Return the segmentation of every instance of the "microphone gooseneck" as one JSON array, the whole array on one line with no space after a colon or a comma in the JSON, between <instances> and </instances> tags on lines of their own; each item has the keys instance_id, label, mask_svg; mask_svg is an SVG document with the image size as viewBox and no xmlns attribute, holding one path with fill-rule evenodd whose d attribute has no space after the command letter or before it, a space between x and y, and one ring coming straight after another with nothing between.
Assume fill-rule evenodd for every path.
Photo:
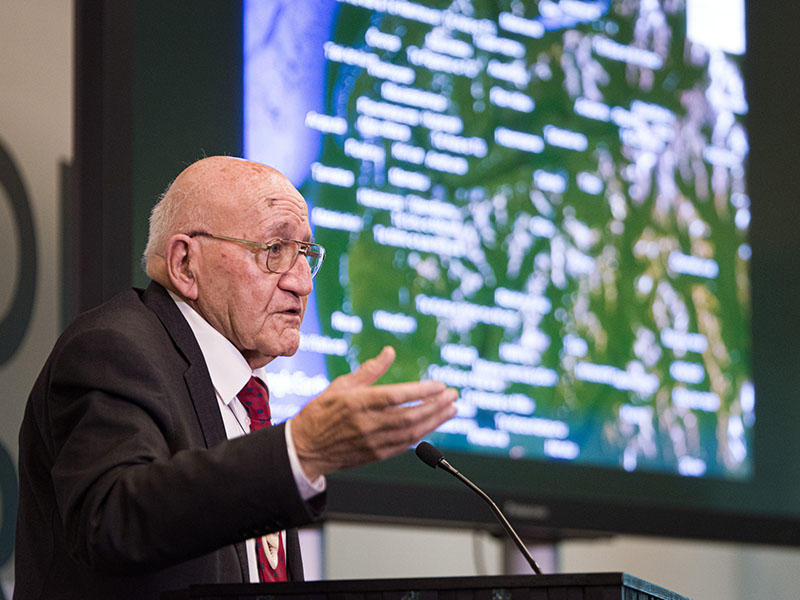
<instances>
[{"instance_id":1,"label":"microphone gooseneck","mask_svg":"<svg viewBox=\"0 0 800 600\"><path fill-rule=\"evenodd\" d=\"M498 520L536 574L541 574L541 570L518 535L494 501L482 490L445 460L442 452L428 442L423 441L419 443L415 450L416 454L424 463L433 468L441 468L457 478L487 502Z\"/></svg>"}]
</instances>

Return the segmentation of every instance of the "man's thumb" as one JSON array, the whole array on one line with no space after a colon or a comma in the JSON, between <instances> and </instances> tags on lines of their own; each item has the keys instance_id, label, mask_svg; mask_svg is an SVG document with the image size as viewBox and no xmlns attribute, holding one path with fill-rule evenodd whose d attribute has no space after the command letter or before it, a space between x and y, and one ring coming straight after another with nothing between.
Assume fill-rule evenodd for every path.
<instances>
[{"instance_id":1,"label":"man's thumb","mask_svg":"<svg viewBox=\"0 0 800 600\"><path fill-rule=\"evenodd\" d=\"M344 378L348 380L348 385L370 385L379 379L389 368L393 362L396 356L395 350L390 346L385 346L377 356L362 363L358 369Z\"/></svg>"}]
</instances>

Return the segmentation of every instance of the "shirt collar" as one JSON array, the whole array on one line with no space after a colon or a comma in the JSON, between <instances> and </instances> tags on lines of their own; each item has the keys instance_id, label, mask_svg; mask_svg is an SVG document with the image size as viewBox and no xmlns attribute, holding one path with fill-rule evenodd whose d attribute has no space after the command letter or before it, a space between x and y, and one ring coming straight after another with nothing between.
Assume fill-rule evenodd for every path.
<instances>
[{"instance_id":1,"label":"shirt collar","mask_svg":"<svg viewBox=\"0 0 800 600\"><path fill-rule=\"evenodd\" d=\"M264 367L252 370L247 362L237 348L188 304L173 293L169 292L194 334L205 360L215 391L227 406L249 380L251 376L259 377L262 381L266 381Z\"/></svg>"}]
</instances>

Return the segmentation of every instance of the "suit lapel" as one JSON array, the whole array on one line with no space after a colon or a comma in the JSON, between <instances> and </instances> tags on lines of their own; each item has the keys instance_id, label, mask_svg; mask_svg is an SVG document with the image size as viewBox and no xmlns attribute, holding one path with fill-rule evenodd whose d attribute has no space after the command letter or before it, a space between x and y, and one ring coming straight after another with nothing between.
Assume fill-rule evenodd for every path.
<instances>
[{"instance_id":1,"label":"suit lapel","mask_svg":"<svg viewBox=\"0 0 800 600\"><path fill-rule=\"evenodd\" d=\"M188 366L184 374L184 379L191 398L194 410L207 448L212 447L227 439L215 392L203 355L191 329L175 303L164 288L153 281L143 294L143 303L154 312L160 320L176 346L186 359ZM235 546L239 560L243 581L249 581L249 574L245 543L240 541Z\"/></svg>"},{"instance_id":2,"label":"suit lapel","mask_svg":"<svg viewBox=\"0 0 800 600\"><path fill-rule=\"evenodd\" d=\"M184 377L207 447L211 447L226 439L225 431L211 380L203 355L191 329L178 308L165 289L154 281L144 293L143 302L158 316L177 348L184 356L188 365Z\"/></svg>"}]
</instances>

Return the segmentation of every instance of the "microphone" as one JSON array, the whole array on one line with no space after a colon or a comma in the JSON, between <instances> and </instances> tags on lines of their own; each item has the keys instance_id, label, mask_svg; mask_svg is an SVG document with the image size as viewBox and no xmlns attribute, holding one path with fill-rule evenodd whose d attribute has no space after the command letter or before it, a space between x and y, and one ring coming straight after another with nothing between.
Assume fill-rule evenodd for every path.
<instances>
[{"instance_id":1,"label":"microphone","mask_svg":"<svg viewBox=\"0 0 800 600\"><path fill-rule=\"evenodd\" d=\"M445 460L442 452L428 442L421 441L415 449L416 454L424 463L433 468L441 468L457 478L487 502L498 520L536 574L541 575L541 570L518 535L492 499L484 492Z\"/></svg>"}]
</instances>

